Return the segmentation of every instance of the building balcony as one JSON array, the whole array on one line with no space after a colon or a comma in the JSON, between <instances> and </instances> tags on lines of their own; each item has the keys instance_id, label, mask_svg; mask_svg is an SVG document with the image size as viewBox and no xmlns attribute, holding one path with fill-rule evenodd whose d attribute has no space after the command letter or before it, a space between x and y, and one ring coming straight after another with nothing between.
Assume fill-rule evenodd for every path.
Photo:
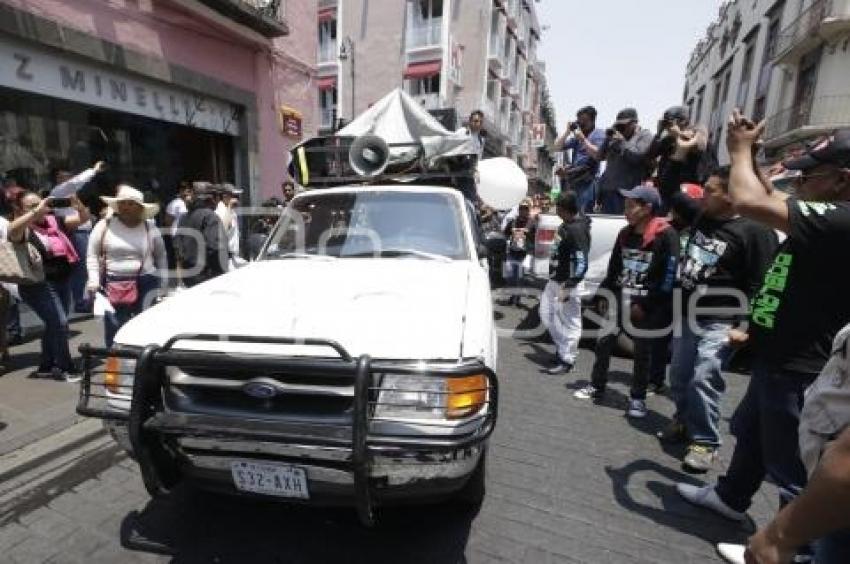
<instances>
[{"instance_id":1,"label":"building balcony","mask_svg":"<svg viewBox=\"0 0 850 564\"><path fill-rule=\"evenodd\" d=\"M442 49L442 18L435 18L424 22L406 27L406 48L409 55L411 51L420 54L425 54L429 57L439 54Z\"/></svg>"},{"instance_id":2,"label":"building balcony","mask_svg":"<svg viewBox=\"0 0 850 564\"><path fill-rule=\"evenodd\" d=\"M288 35L289 30L284 18L284 0L200 0L201 3L230 19L268 38L273 38Z\"/></svg>"},{"instance_id":3,"label":"building balcony","mask_svg":"<svg viewBox=\"0 0 850 564\"><path fill-rule=\"evenodd\" d=\"M411 95L422 107L428 110L440 109L444 107L441 99L439 93L432 93L428 94Z\"/></svg>"},{"instance_id":4,"label":"building balcony","mask_svg":"<svg viewBox=\"0 0 850 564\"><path fill-rule=\"evenodd\" d=\"M805 54L822 43L850 30L850 0L814 0L811 5L802 12L799 17L781 31L771 56L775 64L794 64Z\"/></svg>"},{"instance_id":5,"label":"building balcony","mask_svg":"<svg viewBox=\"0 0 850 564\"><path fill-rule=\"evenodd\" d=\"M317 58L319 65L326 65L331 64L336 65L338 61L337 47L335 42L333 43L319 43Z\"/></svg>"},{"instance_id":6,"label":"building balcony","mask_svg":"<svg viewBox=\"0 0 850 564\"><path fill-rule=\"evenodd\" d=\"M850 95L822 96L809 102L795 105L778 112L767 119L765 135L765 148L777 148L798 141L828 133L836 129L850 127Z\"/></svg>"}]
</instances>

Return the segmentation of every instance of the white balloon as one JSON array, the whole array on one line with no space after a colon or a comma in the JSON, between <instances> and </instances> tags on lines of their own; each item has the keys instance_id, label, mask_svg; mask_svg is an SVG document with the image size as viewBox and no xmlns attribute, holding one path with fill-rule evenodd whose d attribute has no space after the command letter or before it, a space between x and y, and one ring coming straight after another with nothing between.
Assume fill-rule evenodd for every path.
<instances>
[{"instance_id":1,"label":"white balloon","mask_svg":"<svg viewBox=\"0 0 850 564\"><path fill-rule=\"evenodd\" d=\"M479 181L478 186L478 195L485 204L497 210L503 210L510 209L517 205L526 197L528 189L528 177L515 161L505 157L497 157L481 160L478 164Z\"/></svg>"}]
</instances>

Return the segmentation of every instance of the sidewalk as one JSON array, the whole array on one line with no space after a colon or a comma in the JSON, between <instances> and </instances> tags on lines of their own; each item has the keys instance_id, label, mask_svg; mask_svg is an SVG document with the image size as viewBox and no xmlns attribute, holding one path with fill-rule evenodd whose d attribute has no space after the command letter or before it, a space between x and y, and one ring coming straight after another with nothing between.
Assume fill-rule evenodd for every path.
<instances>
[{"instance_id":1,"label":"sidewalk","mask_svg":"<svg viewBox=\"0 0 850 564\"><path fill-rule=\"evenodd\" d=\"M29 378L39 362L41 325L31 312L24 310L22 314L22 323L26 337L24 343L10 348L11 360L10 371L0 376L0 456L37 441L67 428L83 418L76 414L75 409L79 392L79 385L47 379ZM70 323L72 356L77 357L77 348L81 343L88 342L101 344L102 340L102 321L98 318L75 316Z\"/></svg>"}]
</instances>

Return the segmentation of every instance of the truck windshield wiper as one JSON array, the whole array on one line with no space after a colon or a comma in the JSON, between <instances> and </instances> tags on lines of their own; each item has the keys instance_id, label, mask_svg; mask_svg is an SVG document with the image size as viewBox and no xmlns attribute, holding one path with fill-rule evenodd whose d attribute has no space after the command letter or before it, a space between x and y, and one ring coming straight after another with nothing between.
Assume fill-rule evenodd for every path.
<instances>
[{"instance_id":1,"label":"truck windshield wiper","mask_svg":"<svg viewBox=\"0 0 850 564\"><path fill-rule=\"evenodd\" d=\"M343 257L361 258L364 257L385 257L390 258L408 256L432 260L437 260L443 262L450 262L453 260L446 256L438 254L421 251L413 249L386 249L379 251L369 251L347 255Z\"/></svg>"}]
</instances>

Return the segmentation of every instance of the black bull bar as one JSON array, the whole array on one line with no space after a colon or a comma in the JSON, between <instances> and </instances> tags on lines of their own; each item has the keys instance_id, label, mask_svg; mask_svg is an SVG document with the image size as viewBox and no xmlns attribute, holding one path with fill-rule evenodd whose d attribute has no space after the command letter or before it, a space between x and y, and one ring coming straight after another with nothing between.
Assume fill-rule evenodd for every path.
<instances>
[{"instance_id":1,"label":"black bull bar","mask_svg":"<svg viewBox=\"0 0 850 564\"><path fill-rule=\"evenodd\" d=\"M141 350L119 346L110 349L81 345L79 349L83 358L83 375L77 412L85 416L126 422L129 440L140 469L145 487L152 496L162 495L175 486L181 479L176 456L163 440L164 430L155 425L154 416L164 412L163 390L170 384L165 372L165 366L204 368L278 371L301 376L351 378L354 388L351 439L310 437L310 443L319 446L350 447L351 455L347 469L353 476L355 504L359 518L365 524L373 524L373 496L369 481L373 448L404 448L433 451L450 451L482 444L494 430L498 411L498 381L494 372L477 359L453 363L440 362L420 364L373 361L367 354L354 358L340 344L329 340L192 334L175 336L162 346L150 345ZM415 436L369 435L371 417L378 402L380 387L374 386L374 374L429 375L452 379L484 373L487 379L485 408L473 433L458 436ZM136 360L129 411L107 405L98 407L92 403L116 398L106 393L104 381L95 381L97 361L109 357ZM176 342L197 341L326 347L335 351L337 358L250 354L174 348ZM252 430L243 426L235 429L221 426L193 429L191 434L251 440L299 441L299 437L276 434L270 437L268 430ZM130 386L125 386L122 395L129 395Z\"/></svg>"}]
</instances>

